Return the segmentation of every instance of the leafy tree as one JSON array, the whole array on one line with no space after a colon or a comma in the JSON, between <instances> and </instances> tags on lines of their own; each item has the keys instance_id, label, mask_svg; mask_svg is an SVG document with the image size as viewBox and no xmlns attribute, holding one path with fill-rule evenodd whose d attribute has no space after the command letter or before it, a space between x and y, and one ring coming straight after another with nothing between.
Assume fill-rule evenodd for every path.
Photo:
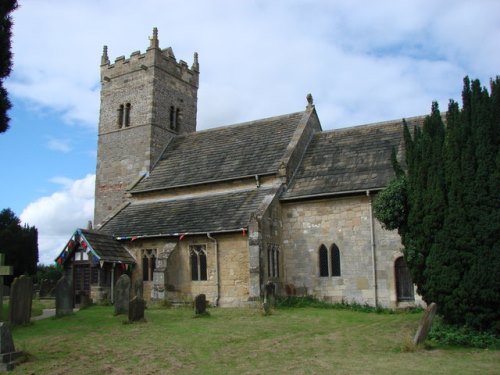
<instances>
[{"instance_id":1,"label":"leafy tree","mask_svg":"<svg viewBox=\"0 0 500 375\"><path fill-rule=\"evenodd\" d=\"M491 81L491 94L476 80L471 82L466 76L462 96L462 110L455 101L450 101L446 115L446 126L437 104L433 103L431 113L425 120L421 128L415 128L412 135L406 124L404 130L406 153L406 172L402 173L400 167L395 168L397 175L385 190L378 195L374 205L375 215L387 229L397 229L402 239L405 257L419 292L427 303L436 302L440 313L448 323L466 325L480 330L493 328L500 333L500 205L500 78Z\"/></svg>"},{"instance_id":2,"label":"leafy tree","mask_svg":"<svg viewBox=\"0 0 500 375\"><path fill-rule=\"evenodd\" d=\"M12 19L10 15L18 6L17 0L2 0L0 3L0 133L5 132L8 128L10 120L7 113L11 106L6 89L4 87L3 80L10 75L12 64L11 39L12 35L11 26L12 28Z\"/></svg>"},{"instance_id":3,"label":"leafy tree","mask_svg":"<svg viewBox=\"0 0 500 375\"><path fill-rule=\"evenodd\" d=\"M20 225L20 221L10 209L5 209L0 212L0 252L5 253L6 265L13 265L14 276L6 277L5 283L9 286L13 278L24 274L33 275L36 273L38 260L38 230L34 227Z\"/></svg>"}]
</instances>

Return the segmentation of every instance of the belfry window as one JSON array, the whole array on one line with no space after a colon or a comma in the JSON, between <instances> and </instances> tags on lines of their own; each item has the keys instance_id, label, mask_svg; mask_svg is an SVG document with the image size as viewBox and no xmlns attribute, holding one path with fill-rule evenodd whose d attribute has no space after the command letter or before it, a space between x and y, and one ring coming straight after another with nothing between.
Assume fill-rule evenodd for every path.
<instances>
[{"instance_id":1,"label":"belfry window","mask_svg":"<svg viewBox=\"0 0 500 375\"><path fill-rule=\"evenodd\" d=\"M177 108L173 106L170 106L169 119L169 127L171 130L178 131L179 127L180 117L180 108Z\"/></svg>"},{"instance_id":2,"label":"belfry window","mask_svg":"<svg viewBox=\"0 0 500 375\"><path fill-rule=\"evenodd\" d=\"M341 276L341 272L340 251L336 244L332 244L329 250L322 244L319 249L318 255L319 265L319 277L336 277Z\"/></svg>"},{"instance_id":3,"label":"belfry window","mask_svg":"<svg viewBox=\"0 0 500 375\"><path fill-rule=\"evenodd\" d=\"M124 104L121 104L118 109L117 124L119 128L127 127L130 126L130 120L131 104L129 103Z\"/></svg>"},{"instance_id":4,"label":"belfry window","mask_svg":"<svg viewBox=\"0 0 500 375\"><path fill-rule=\"evenodd\" d=\"M207 267L206 246L204 245L191 245L190 248L191 272L192 280L194 281L207 280Z\"/></svg>"}]
</instances>

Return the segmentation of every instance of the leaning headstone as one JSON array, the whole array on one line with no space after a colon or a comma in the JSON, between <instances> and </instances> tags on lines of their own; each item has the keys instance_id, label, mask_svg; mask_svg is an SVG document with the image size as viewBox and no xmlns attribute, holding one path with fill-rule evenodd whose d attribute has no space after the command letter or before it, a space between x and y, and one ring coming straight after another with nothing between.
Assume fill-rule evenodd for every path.
<instances>
[{"instance_id":1,"label":"leaning headstone","mask_svg":"<svg viewBox=\"0 0 500 375\"><path fill-rule=\"evenodd\" d=\"M421 320L413 341L413 345L418 345L422 343L426 340L432 326L432 323L435 316L437 310L437 306L435 303L431 303L427 308Z\"/></svg>"},{"instance_id":2,"label":"leaning headstone","mask_svg":"<svg viewBox=\"0 0 500 375\"><path fill-rule=\"evenodd\" d=\"M9 321L15 325L22 325L30 323L32 302L33 284L30 277L24 275L15 279L11 286L11 292L9 308Z\"/></svg>"},{"instance_id":3,"label":"leaning headstone","mask_svg":"<svg viewBox=\"0 0 500 375\"><path fill-rule=\"evenodd\" d=\"M115 307L114 311L115 315L123 314L127 314L128 312L130 297L130 289L131 283L130 278L127 274L122 274L119 278L115 286L114 295L114 307Z\"/></svg>"},{"instance_id":4,"label":"leaning headstone","mask_svg":"<svg viewBox=\"0 0 500 375\"><path fill-rule=\"evenodd\" d=\"M3 321L3 298L4 294L3 277L4 276L12 275L13 273L13 267L11 266L6 266L4 262L5 262L5 254L1 253L0 254L0 321Z\"/></svg>"},{"instance_id":5,"label":"leaning headstone","mask_svg":"<svg viewBox=\"0 0 500 375\"><path fill-rule=\"evenodd\" d=\"M144 320L144 316L145 304L144 299L140 298L136 296L129 302L129 306L128 313L129 322L140 321Z\"/></svg>"},{"instance_id":6,"label":"leaning headstone","mask_svg":"<svg viewBox=\"0 0 500 375\"><path fill-rule=\"evenodd\" d=\"M194 311L197 316L198 315L206 314L206 295L204 294L200 294L196 296L194 302Z\"/></svg>"},{"instance_id":7,"label":"leaning headstone","mask_svg":"<svg viewBox=\"0 0 500 375\"><path fill-rule=\"evenodd\" d=\"M73 286L72 279L67 277L63 275L57 282L55 287L56 307L56 316L58 317L70 314L73 312Z\"/></svg>"},{"instance_id":8,"label":"leaning headstone","mask_svg":"<svg viewBox=\"0 0 500 375\"><path fill-rule=\"evenodd\" d=\"M21 355L21 352L16 352L13 339L8 325L2 322L0 325L0 372L9 371L13 370L15 363L15 359Z\"/></svg>"},{"instance_id":9,"label":"leaning headstone","mask_svg":"<svg viewBox=\"0 0 500 375\"><path fill-rule=\"evenodd\" d=\"M134 283L134 293L135 297L137 297L141 299L143 299L144 289L143 284L144 284L142 279L136 279Z\"/></svg>"}]
</instances>

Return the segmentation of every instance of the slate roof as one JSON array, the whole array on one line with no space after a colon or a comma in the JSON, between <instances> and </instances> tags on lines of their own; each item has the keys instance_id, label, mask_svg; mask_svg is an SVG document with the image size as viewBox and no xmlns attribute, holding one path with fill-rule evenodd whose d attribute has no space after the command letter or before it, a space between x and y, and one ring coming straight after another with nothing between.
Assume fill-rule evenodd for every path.
<instances>
[{"instance_id":1,"label":"slate roof","mask_svg":"<svg viewBox=\"0 0 500 375\"><path fill-rule=\"evenodd\" d=\"M215 194L205 196L150 202L146 203L139 201L132 203L119 212L116 216L102 226L100 230L115 237L152 236L169 236L181 234L232 231L237 231L248 226L252 213L256 212L266 196L272 196L276 194L276 189L255 188L250 190Z\"/></svg>"},{"instance_id":2,"label":"slate roof","mask_svg":"<svg viewBox=\"0 0 500 375\"><path fill-rule=\"evenodd\" d=\"M106 234L94 231L80 229L79 230L88 243L101 260L108 262L135 263L135 260L129 252L117 241L113 237Z\"/></svg>"},{"instance_id":3,"label":"slate roof","mask_svg":"<svg viewBox=\"0 0 500 375\"><path fill-rule=\"evenodd\" d=\"M343 193L383 188L394 174L390 158L392 148L403 149L403 121L399 120L335 130L327 132L316 133L308 146L302 162L285 193L280 197L284 200ZM422 124L424 117L415 117L406 120L409 127Z\"/></svg>"},{"instance_id":4,"label":"slate roof","mask_svg":"<svg viewBox=\"0 0 500 375\"><path fill-rule=\"evenodd\" d=\"M139 182L131 191L135 192L170 188L171 187L205 183L220 180L235 179L240 177L276 173L279 167L279 162L305 112L298 112L236 125L192 133L176 137L168 144L161 157L148 177Z\"/></svg>"}]
</instances>

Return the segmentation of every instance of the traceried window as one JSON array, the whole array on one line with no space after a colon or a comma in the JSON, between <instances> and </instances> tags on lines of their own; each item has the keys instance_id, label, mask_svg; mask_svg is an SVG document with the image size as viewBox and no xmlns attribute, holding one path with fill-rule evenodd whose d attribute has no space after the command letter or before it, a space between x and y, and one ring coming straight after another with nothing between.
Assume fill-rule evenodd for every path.
<instances>
[{"instance_id":1,"label":"traceried window","mask_svg":"<svg viewBox=\"0 0 500 375\"><path fill-rule=\"evenodd\" d=\"M267 255L268 273L268 277L279 277L279 245L275 244L268 244L267 247Z\"/></svg>"},{"instance_id":2,"label":"traceried window","mask_svg":"<svg viewBox=\"0 0 500 375\"><path fill-rule=\"evenodd\" d=\"M152 281L155 268L156 268L156 254L157 250L155 249L145 249L141 251L143 255L142 258L142 265L143 281Z\"/></svg>"},{"instance_id":3,"label":"traceried window","mask_svg":"<svg viewBox=\"0 0 500 375\"><path fill-rule=\"evenodd\" d=\"M207 262L206 245L191 245L190 248L191 272L192 280L195 281L207 280Z\"/></svg>"},{"instance_id":4,"label":"traceried window","mask_svg":"<svg viewBox=\"0 0 500 375\"><path fill-rule=\"evenodd\" d=\"M408 268L406 262L403 257L399 257L395 262L395 272L396 282L397 302L414 301L414 288L410 273Z\"/></svg>"},{"instance_id":5,"label":"traceried window","mask_svg":"<svg viewBox=\"0 0 500 375\"><path fill-rule=\"evenodd\" d=\"M341 267L340 250L336 244L332 244L332 246L328 250L324 244L322 244L319 249L318 253L319 267L319 277L336 277L341 276Z\"/></svg>"}]
</instances>

